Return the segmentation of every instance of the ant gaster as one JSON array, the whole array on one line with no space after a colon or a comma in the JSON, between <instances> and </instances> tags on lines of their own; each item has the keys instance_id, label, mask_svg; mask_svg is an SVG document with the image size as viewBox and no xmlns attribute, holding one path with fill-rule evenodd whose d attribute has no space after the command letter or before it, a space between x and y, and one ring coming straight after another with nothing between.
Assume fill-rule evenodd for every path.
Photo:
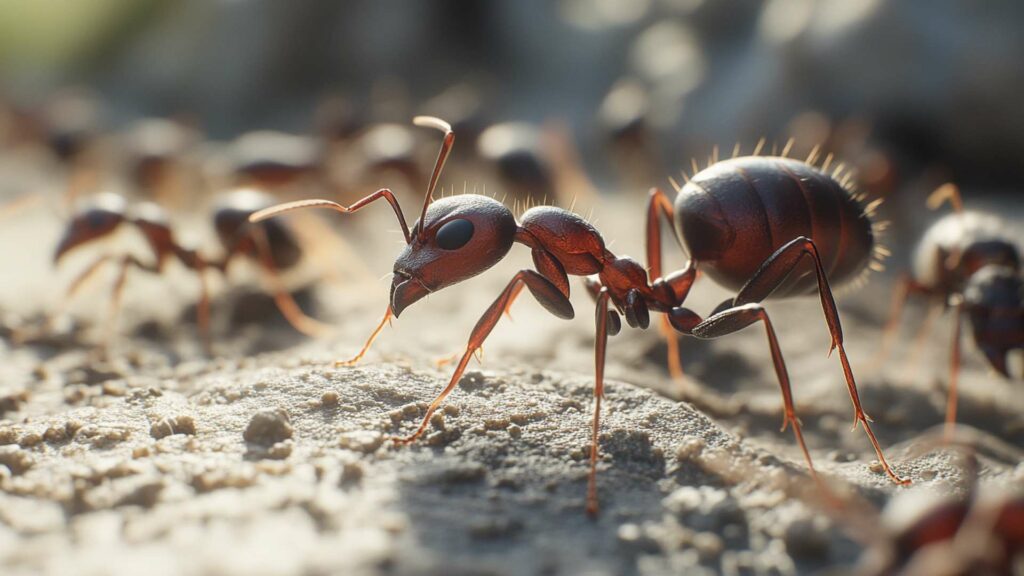
<instances>
[{"instance_id":1,"label":"ant gaster","mask_svg":"<svg viewBox=\"0 0 1024 576\"><path fill-rule=\"evenodd\" d=\"M250 221L259 222L290 210L318 207L351 214L382 198L392 206L408 243L395 262L389 305L380 323L356 358L337 365L350 365L361 358L386 322L426 295L479 274L500 261L517 241L531 249L535 269L519 270L479 320L448 384L433 400L416 431L395 443L410 443L424 433L434 412L457 385L471 358L525 286L548 311L561 318L572 319L568 275L593 276L587 284L596 300L595 397L586 506L589 514L597 513L596 471L607 337L620 331L620 313L632 327L647 328L651 310L665 314L674 330L701 338L718 338L760 321L764 323L785 403L784 427L791 424L812 474L814 470L796 416L785 365L769 318L759 302L780 288L797 293L818 287L834 347L838 350L855 409L856 422L861 422L888 474L896 482L905 483L889 468L862 409L843 345L839 320L824 268L840 276L856 273L871 253L870 223L838 182L800 162L781 158L740 158L720 163L695 176L680 193L674 209L664 192L652 190L648 211L647 247L648 271L635 260L610 253L598 231L579 215L556 207L538 206L525 212L518 223L509 208L488 197L470 194L432 201L431 194L455 140L449 124L434 117L416 117L413 123L443 131L444 139L427 190L419 218L410 229L392 192L383 188L347 207L324 199L292 202L252 214ZM738 296L722 304L705 320L682 305L696 276L699 260L711 276L730 286L743 286ZM659 221L662 215L675 223L693 258L683 270L662 276ZM750 181L779 190L778 201L754 216L754 201L721 203L713 196L725 185L727 194L753 196L761 192ZM814 265L814 274L790 274L807 256ZM786 207L804 217L783 219ZM781 225L776 234L768 231L769 220ZM821 254L815 240L825 248Z\"/></svg>"},{"instance_id":2,"label":"ant gaster","mask_svg":"<svg viewBox=\"0 0 1024 576\"><path fill-rule=\"evenodd\" d=\"M952 184L946 184L936 189L926 201L930 209L936 209L949 200L955 211L934 222L925 233L915 250L912 273L902 277L894 294L881 352L884 359L898 330L905 303L912 294L929 298L931 311L940 311L951 305L954 309L953 331L951 344L949 386L946 415L947 430L951 430L956 421L957 399L957 384L961 359L960 345L962 316L966 313L970 320L974 340L992 368L1008 379L1007 354L1014 349L1024 349L1024 279L1020 274L1020 254L1003 221L994 215L964 210L958 187ZM917 339L922 342L934 313L930 312Z\"/></svg>"}]
</instances>

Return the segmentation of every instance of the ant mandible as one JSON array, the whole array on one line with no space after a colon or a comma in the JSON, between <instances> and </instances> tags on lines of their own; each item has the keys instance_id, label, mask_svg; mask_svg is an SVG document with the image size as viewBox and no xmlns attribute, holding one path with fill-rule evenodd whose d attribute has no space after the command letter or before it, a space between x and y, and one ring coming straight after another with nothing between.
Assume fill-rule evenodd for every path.
<instances>
[{"instance_id":1,"label":"ant mandible","mask_svg":"<svg viewBox=\"0 0 1024 576\"><path fill-rule=\"evenodd\" d=\"M778 157L749 157L720 162L694 176L680 191L674 207L662 190L652 189L647 211L647 270L632 258L616 256L607 249L600 233L580 216L559 208L541 205L525 212L518 223L510 210L493 198L472 194L432 200L432 193L454 142L454 133L443 119L415 117L414 124L437 129L445 134L427 189L420 216L410 229L392 192L383 188L347 207L328 200L310 200L287 203L254 213L249 220L256 223L298 208L326 208L345 213L355 212L381 198L387 201L395 213L408 244L395 261L389 304L381 321L355 358L335 365L351 365L362 357L386 322L428 294L480 274L504 258L516 241L530 248L536 269L519 270L477 322L449 383L430 404L418 428L410 436L394 439L397 444L411 443L424 433L435 411L458 383L469 361L525 286L550 313L565 319L573 318L568 275L591 276L587 285L596 299L595 404L591 437L586 509L591 516L597 513L596 471L607 338L620 330L622 313L630 326L647 328L651 311L663 313L674 330L706 340L730 334L759 321L763 321L785 404L783 428L791 424L812 475L817 479L795 412L785 364L771 323L760 301L775 293L801 293L817 287L834 348L838 350L855 411L888 475L897 483L907 483L891 470L863 412L845 350L839 318L829 287L826 269L839 280L856 276L872 257L872 228L864 210L840 183L804 162ZM738 295L719 306L706 320L682 305L697 274L698 260L713 279L740 290ZM683 270L662 276L659 219L664 216L675 224L677 234L687 246L692 259ZM793 273L807 256L813 265L813 274Z\"/></svg>"}]
</instances>

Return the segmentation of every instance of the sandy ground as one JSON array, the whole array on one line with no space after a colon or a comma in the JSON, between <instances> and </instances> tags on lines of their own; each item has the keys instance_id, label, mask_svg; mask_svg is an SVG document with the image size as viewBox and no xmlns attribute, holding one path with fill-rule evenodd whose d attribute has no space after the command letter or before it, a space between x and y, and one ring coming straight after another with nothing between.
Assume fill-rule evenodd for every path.
<instances>
[{"instance_id":1,"label":"sandy ground","mask_svg":"<svg viewBox=\"0 0 1024 576\"><path fill-rule=\"evenodd\" d=\"M92 345L101 339L109 276L89 287L56 333L16 347L11 332L39 325L42 312L53 309L72 271L52 272L49 258L62 224L52 207L38 206L0 227L0 255L6 267L0 288L3 334L0 349L0 565L2 574L671 574L845 574L854 569L863 547L804 492L810 482L790 432L780 433L781 402L760 327L714 342L683 341L686 387L670 382L658 333L626 329L610 341L609 376L599 479L602 514L592 521L583 512L589 427L592 409L593 330L590 301L574 283L577 320L560 322L524 296L487 342L483 366L474 364L423 441L408 447L392 447L389 435L410 432L450 373L432 360L458 350L478 316L515 270L530 264L522 248L488 274L433 296L405 312L358 368L333 369L329 362L355 352L386 305L390 260L399 249L385 210L336 223L341 235L365 257L313 256L299 280L331 272L341 277L301 293L303 306L338 328L330 337L314 341L295 335L240 271L216 289L213 360L203 355L192 319L196 281L178 269L163 280L134 275L109 358L101 359ZM871 367L892 280L882 274L863 290L839 296L848 345L864 401L889 456L914 487L898 489L871 465L874 455L862 432L850 432L851 410L837 359L827 357L828 338L816 299L781 302L770 306L815 462L834 485L850 487L864 501L853 508L867 515L899 491L963 491L964 480L953 453L907 456L914 439L943 418L947 330L941 321L922 361L907 371L902 360ZM979 430L984 485L1003 487L1024 485L1024 400L1017 384L991 377L971 346L966 347L960 420ZM615 252L641 255L642 201L597 206L597 221ZM727 295L703 279L688 303L705 314ZM208 239L206 222L190 218L185 233Z\"/></svg>"}]
</instances>

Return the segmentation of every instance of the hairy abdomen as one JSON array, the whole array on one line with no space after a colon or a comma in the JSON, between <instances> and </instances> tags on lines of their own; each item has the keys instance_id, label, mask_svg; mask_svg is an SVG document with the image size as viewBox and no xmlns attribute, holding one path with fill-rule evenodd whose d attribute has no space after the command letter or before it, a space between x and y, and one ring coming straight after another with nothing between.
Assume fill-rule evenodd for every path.
<instances>
[{"instance_id":1,"label":"hairy abdomen","mask_svg":"<svg viewBox=\"0 0 1024 576\"><path fill-rule=\"evenodd\" d=\"M871 260L874 240L871 222L864 208L841 183L813 166L798 160L776 157L743 157L719 162L696 174L681 190L675 202L675 218L676 230L690 254L716 283L738 291L753 275L764 261L783 245L800 236L811 238L817 247L830 282L836 285L855 278ZM772 296L776 297L809 293L817 288L809 261L797 269Z\"/></svg>"}]
</instances>

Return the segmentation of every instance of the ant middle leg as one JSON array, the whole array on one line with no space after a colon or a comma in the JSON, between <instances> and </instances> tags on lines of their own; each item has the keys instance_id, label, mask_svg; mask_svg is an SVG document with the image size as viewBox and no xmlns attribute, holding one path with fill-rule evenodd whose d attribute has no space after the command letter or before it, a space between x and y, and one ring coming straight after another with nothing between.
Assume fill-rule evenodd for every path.
<instances>
[{"instance_id":1,"label":"ant middle leg","mask_svg":"<svg viewBox=\"0 0 1024 576\"><path fill-rule=\"evenodd\" d=\"M854 430L859 422L863 427L886 473L895 483L906 484L910 482L897 476L888 463L870 425L871 420L862 408L855 380L843 343L842 330L837 308L817 249L813 241L806 237L798 237L781 247L765 261L732 301L732 308L746 304L759 303L766 298L788 278L806 256L811 258L816 276L819 296L823 312L832 340L829 352L837 349L854 411Z\"/></svg>"}]
</instances>

